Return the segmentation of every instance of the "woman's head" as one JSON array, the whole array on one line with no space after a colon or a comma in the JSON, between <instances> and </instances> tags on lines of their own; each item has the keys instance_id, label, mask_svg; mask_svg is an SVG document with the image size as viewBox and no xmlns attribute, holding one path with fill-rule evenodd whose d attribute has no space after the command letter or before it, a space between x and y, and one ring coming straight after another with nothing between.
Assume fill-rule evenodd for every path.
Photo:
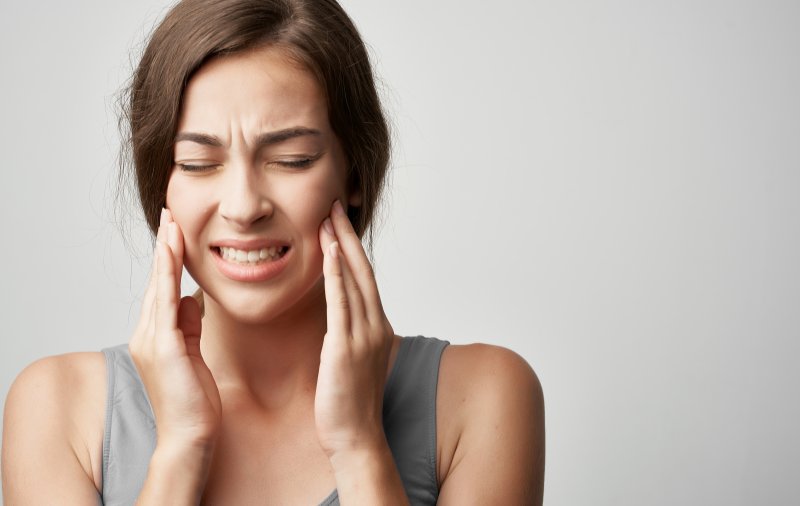
<instances>
[{"instance_id":1,"label":"woman's head","mask_svg":"<svg viewBox=\"0 0 800 506\"><path fill-rule=\"evenodd\" d=\"M372 247L372 224L383 190L390 154L389 130L379 100L367 53L358 32L342 8L333 0L184 0L173 7L152 34L127 92L125 110L135 181L144 216L151 231L155 232L161 208L165 206L168 181L174 166L174 148L184 92L192 76L204 65L214 60L264 47L276 49L315 78L326 99L330 125L340 143L345 156L347 193L358 195L359 204L347 210L358 236L367 235L368 249ZM131 169L123 156L123 170Z\"/></svg>"},{"instance_id":2,"label":"woman's head","mask_svg":"<svg viewBox=\"0 0 800 506\"><path fill-rule=\"evenodd\" d=\"M181 229L184 241L183 261L191 275L216 304L237 321L255 323L278 320L282 316L290 321L306 317L306 311L324 302L320 225L331 212L331 203L338 199L347 207L360 204L360 192L347 189L347 160L343 148L331 126L326 97L315 77L280 48L266 46L207 61L190 79L184 92L174 146L174 167L169 179L165 203Z\"/></svg>"}]
</instances>

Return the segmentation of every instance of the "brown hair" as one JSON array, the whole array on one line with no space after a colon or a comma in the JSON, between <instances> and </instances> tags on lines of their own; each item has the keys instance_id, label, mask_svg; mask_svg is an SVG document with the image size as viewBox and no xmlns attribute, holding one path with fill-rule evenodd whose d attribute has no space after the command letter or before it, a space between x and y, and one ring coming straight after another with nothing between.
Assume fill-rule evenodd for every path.
<instances>
[{"instance_id":1,"label":"brown hair","mask_svg":"<svg viewBox=\"0 0 800 506\"><path fill-rule=\"evenodd\" d=\"M361 192L361 206L348 208L348 215L359 237L367 236L367 249L371 259L374 239L373 219L381 199L390 158L390 131L378 95L366 48L354 24L335 0L184 0L173 6L153 32L121 101L122 152L120 157L121 183L134 180L140 206L149 229L155 236L161 209L165 205L167 184L173 164L173 146L183 92L191 76L209 59L267 46L280 47L315 76L326 95L331 126L341 143L348 161L347 192ZM195 296L202 303L199 289Z\"/></svg>"}]
</instances>

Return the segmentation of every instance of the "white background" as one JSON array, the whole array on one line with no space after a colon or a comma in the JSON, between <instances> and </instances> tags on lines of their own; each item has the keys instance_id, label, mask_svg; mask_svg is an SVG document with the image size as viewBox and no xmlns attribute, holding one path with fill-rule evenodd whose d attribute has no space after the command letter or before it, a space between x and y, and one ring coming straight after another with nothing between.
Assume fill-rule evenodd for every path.
<instances>
[{"instance_id":1,"label":"white background","mask_svg":"<svg viewBox=\"0 0 800 506\"><path fill-rule=\"evenodd\" d=\"M800 3L793 1L426 1L383 2L350 0L343 2L371 47L398 139L389 199L375 254L379 285L389 318L398 334L435 336L455 343L486 342L509 347L524 356L538 373L545 392L547 431L546 505L787 505L800 503L800 366ZM151 250L142 224L129 218L136 250L126 249L112 215L117 141L114 95L130 72L134 50L168 5L163 1L2 2L0 9L0 210L3 242L0 254L0 390L4 396L17 372L39 356L94 349L127 341L136 321Z\"/></svg>"}]
</instances>

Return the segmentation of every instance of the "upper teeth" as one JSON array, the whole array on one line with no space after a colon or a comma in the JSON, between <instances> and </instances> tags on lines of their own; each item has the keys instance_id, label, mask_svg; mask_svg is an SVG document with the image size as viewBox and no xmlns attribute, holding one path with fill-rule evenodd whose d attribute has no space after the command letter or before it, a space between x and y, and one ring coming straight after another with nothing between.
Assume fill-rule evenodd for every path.
<instances>
[{"instance_id":1,"label":"upper teeth","mask_svg":"<svg viewBox=\"0 0 800 506\"><path fill-rule=\"evenodd\" d=\"M224 258L228 260L234 260L238 262L257 262L257 261L269 258L276 258L280 256L280 253L283 247L275 247L265 248L258 250L252 250L246 251L228 247L220 247L221 255Z\"/></svg>"}]
</instances>

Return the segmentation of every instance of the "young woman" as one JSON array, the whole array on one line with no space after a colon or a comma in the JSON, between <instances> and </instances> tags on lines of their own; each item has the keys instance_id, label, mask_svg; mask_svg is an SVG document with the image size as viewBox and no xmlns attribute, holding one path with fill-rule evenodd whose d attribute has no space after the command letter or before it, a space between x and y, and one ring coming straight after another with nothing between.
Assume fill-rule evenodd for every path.
<instances>
[{"instance_id":1,"label":"young woman","mask_svg":"<svg viewBox=\"0 0 800 506\"><path fill-rule=\"evenodd\" d=\"M176 5L153 33L130 86L128 115L133 166L143 214L156 237L153 268L137 329L129 342L94 353L76 353L43 358L24 369L6 397L3 451L3 495L7 504L377 504L541 504L544 472L543 394L534 372L520 356L504 348L482 344L460 346L432 337L395 335L383 309L371 266L362 244L380 198L389 158L389 137L365 48L352 22L334 0L188 0ZM180 274L184 265L201 289L193 296L180 297Z\"/></svg>"}]
</instances>

